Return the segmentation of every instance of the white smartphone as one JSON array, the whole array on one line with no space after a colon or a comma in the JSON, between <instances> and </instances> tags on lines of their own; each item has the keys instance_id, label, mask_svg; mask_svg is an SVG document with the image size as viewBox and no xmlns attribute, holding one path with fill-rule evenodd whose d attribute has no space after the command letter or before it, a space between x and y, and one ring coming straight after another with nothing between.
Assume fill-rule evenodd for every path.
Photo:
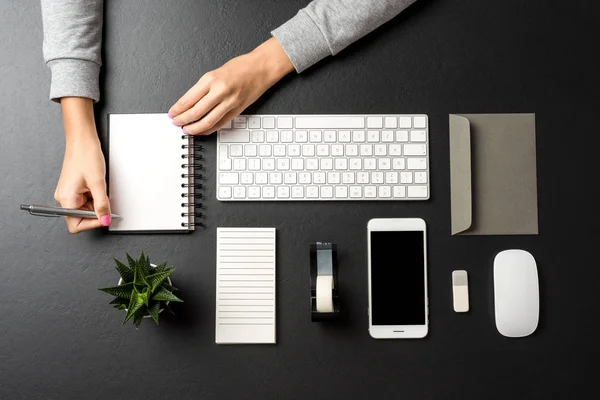
<instances>
[{"instance_id":1,"label":"white smartphone","mask_svg":"<svg viewBox=\"0 0 600 400\"><path fill-rule=\"evenodd\" d=\"M424 338L428 332L428 302L427 285L426 228L425 221L421 219L371 219L368 224L368 272L369 294L369 333L375 339L395 338Z\"/></svg>"}]
</instances>

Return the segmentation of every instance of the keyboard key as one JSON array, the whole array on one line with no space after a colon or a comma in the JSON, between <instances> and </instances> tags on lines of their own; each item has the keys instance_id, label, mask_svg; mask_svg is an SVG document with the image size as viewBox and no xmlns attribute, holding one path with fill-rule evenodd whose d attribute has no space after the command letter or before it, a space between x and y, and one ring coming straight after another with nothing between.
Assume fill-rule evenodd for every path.
<instances>
[{"instance_id":1,"label":"keyboard key","mask_svg":"<svg viewBox=\"0 0 600 400\"><path fill-rule=\"evenodd\" d=\"M384 127L387 128L397 128L397 122L398 122L396 117L385 117L384 120Z\"/></svg>"},{"instance_id":2,"label":"keyboard key","mask_svg":"<svg viewBox=\"0 0 600 400\"><path fill-rule=\"evenodd\" d=\"M365 131L353 131L352 134L352 141L355 142L364 142L365 140Z\"/></svg>"},{"instance_id":3,"label":"keyboard key","mask_svg":"<svg viewBox=\"0 0 600 400\"><path fill-rule=\"evenodd\" d=\"M348 159L344 158L335 158L334 161L334 166L336 170L344 170L348 169Z\"/></svg>"},{"instance_id":4,"label":"keyboard key","mask_svg":"<svg viewBox=\"0 0 600 400\"><path fill-rule=\"evenodd\" d=\"M229 146L229 153L230 157L241 157L243 154L243 146L240 144L233 144Z\"/></svg>"},{"instance_id":5,"label":"keyboard key","mask_svg":"<svg viewBox=\"0 0 600 400\"><path fill-rule=\"evenodd\" d=\"M404 130L400 130L402 131L396 131L396 141L399 142L408 142L408 131Z\"/></svg>"},{"instance_id":6,"label":"keyboard key","mask_svg":"<svg viewBox=\"0 0 600 400\"><path fill-rule=\"evenodd\" d=\"M234 129L243 129L247 128L247 121L246 117L242 116L238 116L233 119L233 125Z\"/></svg>"},{"instance_id":7,"label":"keyboard key","mask_svg":"<svg viewBox=\"0 0 600 400\"><path fill-rule=\"evenodd\" d=\"M370 128L383 128L383 118L381 117L373 116L369 116L371 117L367 117L367 127Z\"/></svg>"},{"instance_id":8,"label":"keyboard key","mask_svg":"<svg viewBox=\"0 0 600 400\"><path fill-rule=\"evenodd\" d=\"M372 156L373 154L373 145L369 144L364 144L360 145L360 155L363 156Z\"/></svg>"},{"instance_id":9,"label":"keyboard key","mask_svg":"<svg viewBox=\"0 0 600 400\"><path fill-rule=\"evenodd\" d=\"M396 198L402 198L406 197L406 187L404 186L394 186L393 189L393 197Z\"/></svg>"},{"instance_id":10,"label":"keyboard key","mask_svg":"<svg viewBox=\"0 0 600 400\"><path fill-rule=\"evenodd\" d=\"M316 146L316 154L319 156L329 156L329 146L331 145L325 144L320 144Z\"/></svg>"},{"instance_id":11,"label":"keyboard key","mask_svg":"<svg viewBox=\"0 0 600 400\"><path fill-rule=\"evenodd\" d=\"M332 170L333 168L333 160L330 158L322 158L320 164L320 168L323 170Z\"/></svg>"},{"instance_id":12,"label":"keyboard key","mask_svg":"<svg viewBox=\"0 0 600 400\"><path fill-rule=\"evenodd\" d=\"M246 159L242 158L237 158L233 160L233 170L238 171L242 171L246 170Z\"/></svg>"},{"instance_id":13,"label":"keyboard key","mask_svg":"<svg viewBox=\"0 0 600 400\"><path fill-rule=\"evenodd\" d=\"M304 196L304 188L301 186L294 186L291 191L292 197L293 198L303 198Z\"/></svg>"},{"instance_id":14,"label":"keyboard key","mask_svg":"<svg viewBox=\"0 0 600 400\"><path fill-rule=\"evenodd\" d=\"M358 145L354 144L346 144L345 147L346 155L349 156L357 156L358 154Z\"/></svg>"},{"instance_id":15,"label":"keyboard key","mask_svg":"<svg viewBox=\"0 0 600 400\"><path fill-rule=\"evenodd\" d=\"M277 189L277 198L279 198L286 199L290 197L290 187L286 186L278 186Z\"/></svg>"},{"instance_id":16,"label":"keyboard key","mask_svg":"<svg viewBox=\"0 0 600 400\"><path fill-rule=\"evenodd\" d=\"M301 130L295 132L296 139L295 142L300 143L304 143L308 142L308 132L306 131L301 131Z\"/></svg>"},{"instance_id":17,"label":"keyboard key","mask_svg":"<svg viewBox=\"0 0 600 400\"><path fill-rule=\"evenodd\" d=\"M228 130L219 133L220 137L219 138L220 143L250 143L250 132L247 130Z\"/></svg>"},{"instance_id":18,"label":"keyboard key","mask_svg":"<svg viewBox=\"0 0 600 400\"><path fill-rule=\"evenodd\" d=\"M426 117L424 116L417 116L413 118L413 126L418 129L421 128L426 128L427 123L426 122Z\"/></svg>"},{"instance_id":19,"label":"keyboard key","mask_svg":"<svg viewBox=\"0 0 600 400\"><path fill-rule=\"evenodd\" d=\"M427 165L426 159L424 158L408 158L407 161L407 165L408 169L417 170L425 170Z\"/></svg>"},{"instance_id":20,"label":"keyboard key","mask_svg":"<svg viewBox=\"0 0 600 400\"><path fill-rule=\"evenodd\" d=\"M351 141L351 132L349 131L339 131L338 133L339 137L338 141L341 143L347 143Z\"/></svg>"},{"instance_id":21,"label":"keyboard key","mask_svg":"<svg viewBox=\"0 0 600 400\"><path fill-rule=\"evenodd\" d=\"M342 183L347 184L354 184L355 182L355 174L352 172L343 172L342 175Z\"/></svg>"},{"instance_id":22,"label":"keyboard key","mask_svg":"<svg viewBox=\"0 0 600 400\"><path fill-rule=\"evenodd\" d=\"M365 171L366 170L374 170L377 168L377 164L376 159L372 158L365 158L363 161Z\"/></svg>"},{"instance_id":23,"label":"keyboard key","mask_svg":"<svg viewBox=\"0 0 600 400\"><path fill-rule=\"evenodd\" d=\"M321 186L320 190L321 188L320 194L322 198L333 198L333 187L331 186Z\"/></svg>"},{"instance_id":24,"label":"keyboard key","mask_svg":"<svg viewBox=\"0 0 600 400\"><path fill-rule=\"evenodd\" d=\"M327 175L327 183L332 184L337 184L341 183L341 176L340 172L336 172L328 172Z\"/></svg>"},{"instance_id":25,"label":"keyboard key","mask_svg":"<svg viewBox=\"0 0 600 400\"><path fill-rule=\"evenodd\" d=\"M399 117L399 127L402 128L411 128L412 126L412 121L411 117Z\"/></svg>"},{"instance_id":26,"label":"keyboard key","mask_svg":"<svg viewBox=\"0 0 600 400\"><path fill-rule=\"evenodd\" d=\"M245 172L240 174L240 181L242 184L249 185L253 184L254 174L249 172Z\"/></svg>"},{"instance_id":27,"label":"keyboard key","mask_svg":"<svg viewBox=\"0 0 600 400\"><path fill-rule=\"evenodd\" d=\"M289 170L290 168L290 159L286 158L280 158L278 159L277 160L277 170Z\"/></svg>"},{"instance_id":28,"label":"keyboard key","mask_svg":"<svg viewBox=\"0 0 600 400\"><path fill-rule=\"evenodd\" d=\"M364 117L354 116L297 116L295 119L297 129L360 129L365 127L365 121Z\"/></svg>"},{"instance_id":29,"label":"keyboard key","mask_svg":"<svg viewBox=\"0 0 600 400\"><path fill-rule=\"evenodd\" d=\"M269 144L265 144L263 145L259 145L259 156L264 157L268 157L272 155L272 146Z\"/></svg>"},{"instance_id":30,"label":"keyboard key","mask_svg":"<svg viewBox=\"0 0 600 400\"><path fill-rule=\"evenodd\" d=\"M260 117L249 117L248 120L248 128L251 129L260 129L261 127L261 121Z\"/></svg>"},{"instance_id":31,"label":"keyboard key","mask_svg":"<svg viewBox=\"0 0 600 400\"><path fill-rule=\"evenodd\" d=\"M263 117L262 120L262 124L264 129L274 129L275 127L275 118L273 117Z\"/></svg>"},{"instance_id":32,"label":"keyboard key","mask_svg":"<svg viewBox=\"0 0 600 400\"><path fill-rule=\"evenodd\" d=\"M296 184L297 182L297 174L294 172L288 172L284 173L284 183L287 184Z\"/></svg>"},{"instance_id":33,"label":"keyboard key","mask_svg":"<svg viewBox=\"0 0 600 400\"><path fill-rule=\"evenodd\" d=\"M254 144L248 144L244 145L244 156L249 157L255 157L257 154L257 146Z\"/></svg>"},{"instance_id":34,"label":"keyboard key","mask_svg":"<svg viewBox=\"0 0 600 400\"><path fill-rule=\"evenodd\" d=\"M380 158L378 161L378 168L381 170L387 170L391 169L391 162L390 158Z\"/></svg>"},{"instance_id":35,"label":"keyboard key","mask_svg":"<svg viewBox=\"0 0 600 400\"><path fill-rule=\"evenodd\" d=\"M292 169L293 170L303 170L304 168L304 159L300 158L296 158L292 159L292 165L291 163Z\"/></svg>"},{"instance_id":36,"label":"keyboard key","mask_svg":"<svg viewBox=\"0 0 600 400\"><path fill-rule=\"evenodd\" d=\"M382 156L388 155L387 154L387 145L383 144L376 144L375 146L374 144L374 149L375 155Z\"/></svg>"},{"instance_id":37,"label":"keyboard key","mask_svg":"<svg viewBox=\"0 0 600 400\"><path fill-rule=\"evenodd\" d=\"M308 156L313 157L311 156L315 156L315 145L311 144L304 144L306 145L302 145L302 155L306 157Z\"/></svg>"},{"instance_id":38,"label":"keyboard key","mask_svg":"<svg viewBox=\"0 0 600 400\"><path fill-rule=\"evenodd\" d=\"M259 172L255 174L255 183L259 185L266 184L268 183L268 174L265 172Z\"/></svg>"},{"instance_id":39,"label":"keyboard key","mask_svg":"<svg viewBox=\"0 0 600 400\"><path fill-rule=\"evenodd\" d=\"M223 199L227 199L232 197L232 188L229 186L220 186L219 189L219 198Z\"/></svg>"},{"instance_id":40,"label":"keyboard key","mask_svg":"<svg viewBox=\"0 0 600 400\"><path fill-rule=\"evenodd\" d=\"M390 144L389 147L389 155L393 156L396 155L401 155L401 151L402 145L398 144Z\"/></svg>"},{"instance_id":41,"label":"keyboard key","mask_svg":"<svg viewBox=\"0 0 600 400\"><path fill-rule=\"evenodd\" d=\"M335 189L335 197L338 198L348 198L348 187L346 186L336 186Z\"/></svg>"},{"instance_id":42,"label":"keyboard key","mask_svg":"<svg viewBox=\"0 0 600 400\"><path fill-rule=\"evenodd\" d=\"M360 186L351 186L350 189L350 198L361 198L362 196L362 187Z\"/></svg>"},{"instance_id":43,"label":"keyboard key","mask_svg":"<svg viewBox=\"0 0 600 400\"><path fill-rule=\"evenodd\" d=\"M415 183L422 184L423 184L427 183L427 172L415 172L414 175L414 179Z\"/></svg>"},{"instance_id":44,"label":"keyboard key","mask_svg":"<svg viewBox=\"0 0 600 400\"><path fill-rule=\"evenodd\" d=\"M364 189L364 197L367 198L375 198L377 195L377 187L375 186L365 186Z\"/></svg>"},{"instance_id":45,"label":"keyboard key","mask_svg":"<svg viewBox=\"0 0 600 400\"><path fill-rule=\"evenodd\" d=\"M332 145L331 146L331 155L334 156L343 156L344 145L340 144L334 144Z\"/></svg>"},{"instance_id":46,"label":"keyboard key","mask_svg":"<svg viewBox=\"0 0 600 400\"><path fill-rule=\"evenodd\" d=\"M252 186L248 188L248 197L252 199L257 199L261 197L261 187L257 186Z\"/></svg>"},{"instance_id":47,"label":"keyboard key","mask_svg":"<svg viewBox=\"0 0 600 400\"><path fill-rule=\"evenodd\" d=\"M275 170L275 160L271 158L265 158L262 163L263 169L264 170L268 171L272 171Z\"/></svg>"},{"instance_id":48,"label":"keyboard key","mask_svg":"<svg viewBox=\"0 0 600 400\"><path fill-rule=\"evenodd\" d=\"M267 199L274 198L275 196L275 188L272 186L266 186L262 187L262 197Z\"/></svg>"},{"instance_id":49,"label":"keyboard key","mask_svg":"<svg viewBox=\"0 0 600 400\"><path fill-rule=\"evenodd\" d=\"M400 182L404 184L411 183L413 182L413 177L412 172L401 172L400 175Z\"/></svg>"},{"instance_id":50,"label":"keyboard key","mask_svg":"<svg viewBox=\"0 0 600 400\"><path fill-rule=\"evenodd\" d=\"M336 131L331 130L327 130L323 132L324 136L324 141L327 143L334 143L337 141L336 138Z\"/></svg>"},{"instance_id":51,"label":"keyboard key","mask_svg":"<svg viewBox=\"0 0 600 400\"><path fill-rule=\"evenodd\" d=\"M300 172L298 175L298 183L303 184L308 184L312 183L312 174L309 172Z\"/></svg>"},{"instance_id":52,"label":"keyboard key","mask_svg":"<svg viewBox=\"0 0 600 400\"><path fill-rule=\"evenodd\" d=\"M391 190L390 186L379 186L378 189L378 197L383 198L390 198L391 196Z\"/></svg>"},{"instance_id":53,"label":"keyboard key","mask_svg":"<svg viewBox=\"0 0 600 400\"><path fill-rule=\"evenodd\" d=\"M378 184L382 184L384 181L384 176L383 172L379 172L372 172L371 175L371 183Z\"/></svg>"},{"instance_id":54,"label":"keyboard key","mask_svg":"<svg viewBox=\"0 0 600 400\"><path fill-rule=\"evenodd\" d=\"M285 130L284 130L280 132L280 135L281 143L292 143L293 141L293 131Z\"/></svg>"},{"instance_id":55,"label":"keyboard key","mask_svg":"<svg viewBox=\"0 0 600 400\"><path fill-rule=\"evenodd\" d=\"M361 171L356 173L356 182L359 184L364 184L369 183L369 174L370 173Z\"/></svg>"},{"instance_id":56,"label":"keyboard key","mask_svg":"<svg viewBox=\"0 0 600 400\"><path fill-rule=\"evenodd\" d=\"M422 130L412 130L410 134L410 138L411 142L426 142L426 131Z\"/></svg>"},{"instance_id":57,"label":"keyboard key","mask_svg":"<svg viewBox=\"0 0 600 400\"><path fill-rule=\"evenodd\" d=\"M227 158L221 158L219 161L219 169L222 171L228 171L232 169L232 160Z\"/></svg>"},{"instance_id":58,"label":"keyboard key","mask_svg":"<svg viewBox=\"0 0 600 400\"><path fill-rule=\"evenodd\" d=\"M388 184L397 184L398 182L398 173L394 171L389 171L391 172L385 172L385 183Z\"/></svg>"},{"instance_id":59,"label":"keyboard key","mask_svg":"<svg viewBox=\"0 0 600 400\"><path fill-rule=\"evenodd\" d=\"M350 169L353 170L361 170L362 168L362 159L360 158L351 158L350 161Z\"/></svg>"},{"instance_id":60,"label":"keyboard key","mask_svg":"<svg viewBox=\"0 0 600 400\"><path fill-rule=\"evenodd\" d=\"M318 170L319 168L319 159L315 158L310 158L306 159L306 169L309 170Z\"/></svg>"},{"instance_id":61,"label":"keyboard key","mask_svg":"<svg viewBox=\"0 0 600 400\"><path fill-rule=\"evenodd\" d=\"M278 117L277 120L277 127L280 129L289 129L293 128L293 121L292 117Z\"/></svg>"},{"instance_id":62,"label":"keyboard key","mask_svg":"<svg viewBox=\"0 0 600 400\"><path fill-rule=\"evenodd\" d=\"M322 135L321 131L317 130L312 130L310 131L309 132L309 141L312 143L318 143L322 142Z\"/></svg>"},{"instance_id":63,"label":"keyboard key","mask_svg":"<svg viewBox=\"0 0 600 400\"><path fill-rule=\"evenodd\" d=\"M228 173L230 172L223 172L219 173L219 183L222 185L231 185L238 184L239 182L239 177L238 173L234 172Z\"/></svg>"},{"instance_id":64,"label":"keyboard key","mask_svg":"<svg viewBox=\"0 0 600 400\"><path fill-rule=\"evenodd\" d=\"M251 134L251 141L254 143L263 143L264 141L264 131L252 131Z\"/></svg>"},{"instance_id":65,"label":"keyboard key","mask_svg":"<svg viewBox=\"0 0 600 400\"><path fill-rule=\"evenodd\" d=\"M244 199L246 196L246 188L243 186L237 186L233 188L233 198L238 199Z\"/></svg>"},{"instance_id":66,"label":"keyboard key","mask_svg":"<svg viewBox=\"0 0 600 400\"><path fill-rule=\"evenodd\" d=\"M401 169L399 170L405 169L405 159L403 158L394 158L393 157L392 162L393 169Z\"/></svg>"},{"instance_id":67,"label":"keyboard key","mask_svg":"<svg viewBox=\"0 0 600 400\"><path fill-rule=\"evenodd\" d=\"M306 189L306 197L309 198L318 198L319 196L319 187L317 186L307 186Z\"/></svg>"},{"instance_id":68,"label":"keyboard key","mask_svg":"<svg viewBox=\"0 0 600 400\"><path fill-rule=\"evenodd\" d=\"M367 142L379 142L380 140L380 132L378 131L373 131L371 130L367 132Z\"/></svg>"},{"instance_id":69,"label":"keyboard key","mask_svg":"<svg viewBox=\"0 0 600 400\"><path fill-rule=\"evenodd\" d=\"M279 132L277 131L268 130L270 131L266 131L266 142L269 143L275 143L279 142Z\"/></svg>"},{"instance_id":70,"label":"keyboard key","mask_svg":"<svg viewBox=\"0 0 600 400\"><path fill-rule=\"evenodd\" d=\"M269 174L269 184L281 184L283 181L283 174L280 172L272 172L270 173Z\"/></svg>"},{"instance_id":71,"label":"keyboard key","mask_svg":"<svg viewBox=\"0 0 600 400\"><path fill-rule=\"evenodd\" d=\"M258 158L252 158L248 160L248 170L252 171L256 171L261 170L261 160Z\"/></svg>"},{"instance_id":72,"label":"keyboard key","mask_svg":"<svg viewBox=\"0 0 600 400\"><path fill-rule=\"evenodd\" d=\"M403 148L404 154L404 155L409 156L422 156L426 155L427 147L425 144L405 144Z\"/></svg>"},{"instance_id":73,"label":"keyboard key","mask_svg":"<svg viewBox=\"0 0 600 400\"><path fill-rule=\"evenodd\" d=\"M288 156L294 157L296 156L300 156L300 145L294 144L292 144L288 146Z\"/></svg>"},{"instance_id":74,"label":"keyboard key","mask_svg":"<svg viewBox=\"0 0 600 400\"><path fill-rule=\"evenodd\" d=\"M326 183L326 176L325 172L317 172L313 173L313 183L318 184L322 184Z\"/></svg>"},{"instance_id":75,"label":"keyboard key","mask_svg":"<svg viewBox=\"0 0 600 400\"><path fill-rule=\"evenodd\" d=\"M382 131L382 136L381 141L386 143L393 142L394 140L394 133L395 132L387 130L389 131Z\"/></svg>"},{"instance_id":76,"label":"keyboard key","mask_svg":"<svg viewBox=\"0 0 600 400\"><path fill-rule=\"evenodd\" d=\"M409 186L408 189L407 193L409 198L427 198L428 196L428 190L427 186Z\"/></svg>"},{"instance_id":77,"label":"keyboard key","mask_svg":"<svg viewBox=\"0 0 600 400\"><path fill-rule=\"evenodd\" d=\"M282 144L277 144L273 145L273 156L279 157L283 157L286 156L286 146Z\"/></svg>"}]
</instances>

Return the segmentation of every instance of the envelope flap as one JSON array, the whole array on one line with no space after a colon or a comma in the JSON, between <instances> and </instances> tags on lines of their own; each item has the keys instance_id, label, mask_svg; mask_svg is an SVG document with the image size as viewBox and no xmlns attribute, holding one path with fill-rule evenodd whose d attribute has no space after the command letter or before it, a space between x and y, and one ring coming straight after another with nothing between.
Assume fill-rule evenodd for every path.
<instances>
[{"instance_id":1,"label":"envelope flap","mask_svg":"<svg viewBox=\"0 0 600 400\"><path fill-rule=\"evenodd\" d=\"M472 223L472 198L471 163L471 139L470 124L468 119L459 115L450 114L449 119L450 167L451 189L451 230L452 236L465 231L471 227Z\"/></svg>"}]
</instances>

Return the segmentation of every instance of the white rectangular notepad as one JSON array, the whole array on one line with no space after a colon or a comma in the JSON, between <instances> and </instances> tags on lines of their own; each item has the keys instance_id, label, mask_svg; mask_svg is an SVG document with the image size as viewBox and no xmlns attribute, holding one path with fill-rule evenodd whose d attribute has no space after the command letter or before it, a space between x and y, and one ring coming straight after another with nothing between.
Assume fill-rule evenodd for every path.
<instances>
[{"instance_id":1,"label":"white rectangular notepad","mask_svg":"<svg viewBox=\"0 0 600 400\"><path fill-rule=\"evenodd\" d=\"M216 344L255 343L275 344L275 228L217 228L216 318Z\"/></svg>"},{"instance_id":2,"label":"white rectangular notepad","mask_svg":"<svg viewBox=\"0 0 600 400\"><path fill-rule=\"evenodd\" d=\"M109 119L109 152L108 157L109 171L108 176L110 197L112 212L121 215L122 219L113 221L108 230L113 232L139 231L186 232L194 229L194 199L197 195L194 191L194 146L192 137L183 136L181 129L173 124L167 114L110 114Z\"/></svg>"}]
</instances>

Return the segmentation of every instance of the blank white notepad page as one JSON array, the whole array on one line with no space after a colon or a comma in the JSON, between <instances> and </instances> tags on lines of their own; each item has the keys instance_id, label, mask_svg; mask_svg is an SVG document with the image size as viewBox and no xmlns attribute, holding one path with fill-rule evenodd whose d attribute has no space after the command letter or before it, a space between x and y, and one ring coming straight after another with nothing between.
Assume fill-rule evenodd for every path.
<instances>
[{"instance_id":1,"label":"blank white notepad page","mask_svg":"<svg viewBox=\"0 0 600 400\"><path fill-rule=\"evenodd\" d=\"M216 340L217 344L238 343L275 343L275 228L217 228Z\"/></svg>"},{"instance_id":2,"label":"blank white notepad page","mask_svg":"<svg viewBox=\"0 0 600 400\"><path fill-rule=\"evenodd\" d=\"M181 129L173 125L167 114L110 114L109 119L109 191L112 212L122 216L122 220L114 220L110 226L109 231L154 231L189 230L181 225L189 220L181 216L182 212L188 212L180 205L188 200L181 195L187 191L181 187L182 182L188 182L180 176L188 171L182 168L187 161L181 158L186 151L181 147L188 142L182 140Z\"/></svg>"}]
</instances>

